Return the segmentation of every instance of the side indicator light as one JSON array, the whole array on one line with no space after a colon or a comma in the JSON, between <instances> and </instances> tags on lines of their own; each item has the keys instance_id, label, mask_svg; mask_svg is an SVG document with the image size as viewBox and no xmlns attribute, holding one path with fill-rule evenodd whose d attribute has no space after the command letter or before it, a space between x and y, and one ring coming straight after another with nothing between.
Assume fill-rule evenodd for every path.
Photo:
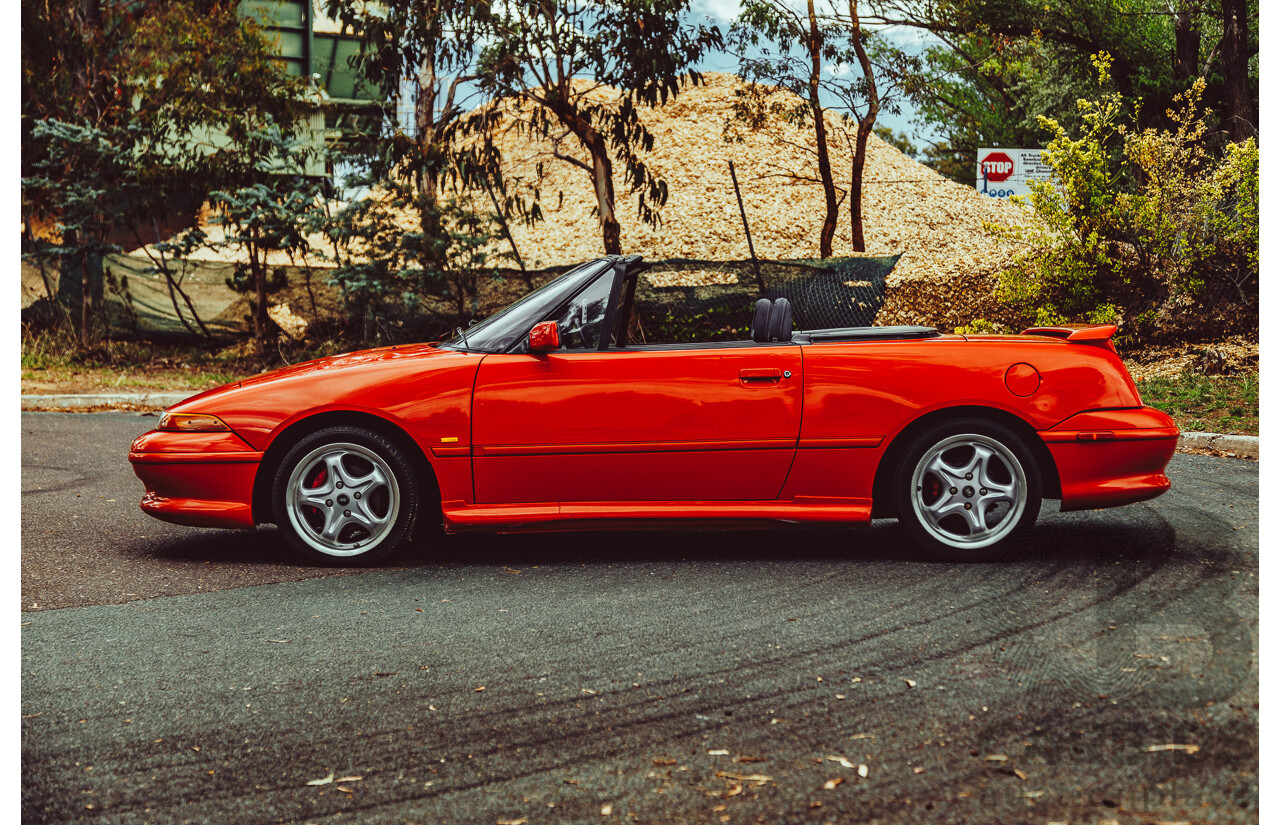
<instances>
[{"instance_id":1,"label":"side indicator light","mask_svg":"<svg viewBox=\"0 0 1280 825\"><path fill-rule=\"evenodd\" d=\"M1090 431L1086 432L1078 432L1076 436L1077 440L1084 441L1103 441L1114 440L1115 436L1114 432L1108 431Z\"/></svg>"},{"instance_id":2,"label":"side indicator light","mask_svg":"<svg viewBox=\"0 0 1280 825\"><path fill-rule=\"evenodd\" d=\"M453 443L459 441L459 437L441 437L441 443Z\"/></svg>"}]
</instances>

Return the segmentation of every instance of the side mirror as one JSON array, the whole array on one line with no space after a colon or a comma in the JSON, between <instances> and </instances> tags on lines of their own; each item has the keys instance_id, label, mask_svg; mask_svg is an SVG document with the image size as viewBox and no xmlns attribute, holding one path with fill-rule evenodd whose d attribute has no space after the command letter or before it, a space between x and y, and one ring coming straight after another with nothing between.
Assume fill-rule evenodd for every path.
<instances>
[{"instance_id":1,"label":"side mirror","mask_svg":"<svg viewBox=\"0 0 1280 825\"><path fill-rule=\"evenodd\" d=\"M547 352L559 349L561 345L557 323L553 321L545 321L535 325L530 331L528 338L528 350L533 353Z\"/></svg>"}]
</instances>

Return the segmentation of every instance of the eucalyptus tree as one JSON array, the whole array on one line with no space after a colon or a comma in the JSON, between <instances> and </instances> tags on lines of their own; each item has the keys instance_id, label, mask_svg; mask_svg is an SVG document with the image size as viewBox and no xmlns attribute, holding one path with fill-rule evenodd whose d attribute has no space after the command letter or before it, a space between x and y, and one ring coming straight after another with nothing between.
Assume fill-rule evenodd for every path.
<instances>
[{"instance_id":1,"label":"eucalyptus tree","mask_svg":"<svg viewBox=\"0 0 1280 825\"><path fill-rule=\"evenodd\" d=\"M554 157L581 169L589 178L595 197L605 253L621 254L622 245L615 198L614 163L623 166L623 186L637 197L638 215L653 226L661 221L657 210L667 201L667 184L646 165L641 153L652 149L654 138L641 119L641 109L664 103L679 93L684 82L700 83L702 78L692 67L711 51L723 47L723 38L717 26L688 22L689 0L543 0L536 2L480 3L474 12L482 23L485 47L477 66L479 85L493 105L473 114L470 126L487 135L503 127L503 117L512 119L517 130L551 142ZM587 160L575 156L570 137L585 150ZM515 105L501 108L497 101L509 101Z\"/></svg>"},{"instance_id":2,"label":"eucalyptus tree","mask_svg":"<svg viewBox=\"0 0 1280 825\"><path fill-rule=\"evenodd\" d=\"M784 0L746 0L730 29L729 40L739 55L741 71L747 80L790 92L803 100L801 105L789 107L769 100L771 90L752 89L738 104L753 110L744 116L762 121L768 113L781 114L793 121L809 123L814 131L818 172L825 199L825 214L820 234L819 253L822 258L831 257L840 203L831 166L824 107L821 97L824 61L837 59L839 34L832 24L820 22L813 0L807 0L807 15L803 15Z\"/></svg>"},{"instance_id":3,"label":"eucalyptus tree","mask_svg":"<svg viewBox=\"0 0 1280 825\"><path fill-rule=\"evenodd\" d=\"M491 218L472 206L471 190L487 190L502 225L515 213L529 221L538 218L537 208L506 194L499 151L490 131L468 132L469 116L484 100L478 82L477 55L485 14L463 0L391 0L375 5L356 0L327 0L327 11L360 39L360 50L352 60L353 67L380 90L385 104L383 119L346 138L340 151L362 168L355 181L376 188L376 196L354 200L342 207L324 224L338 265L334 276L366 340L383 333L383 321L410 315L417 330L433 315L443 315L451 326L476 317L481 277L492 274L486 266Z\"/></svg>"},{"instance_id":4,"label":"eucalyptus tree","mask_svg":"<svg viewBox=\"0 0 1280 825\"><path fill-rule=\"evenodd\" d=\"M884 63L896 65L908 58L862 27L857 0L829 0L821 5L808 0L803 14L787 0L746 0L729 33L729 43L739 58L740 71L753 85L735 106L740 117L759 122L767 114L780 115L793 122L809 125L814 131L814 151L825 202L825 213L819 241L819 255L831 257L841 203L846 195L850 197L851 241L854 251L865 251L862 205L862 183L868 139L882 110L897 111L896 88L876 79ZM831 165L828 130L824 113L833 108L853 121L849 190L837 185ZM775 99L774 91L788 91L803 103L788 106ZM803 173L791 172L792 178L809 179Z\"/></svg>"},{"instance_id":5,"label":"eucalyptus tree","mask_svg":"<svg viewBox=\"0 0 1280 825\"><path fill-rule=\"evenodd\" d=\"M499 175L499 157L492 142L482 136L480 142L464 140L460 130L466 116L478 103L476 56L480 32L478 11L467 0L389 0L375 5L359 0L326 0L327 11L360 39L360 50L351 62L364 78L378 87L386 104L383 121L369 124L366 133L353 135L344 148L363 164L370 182L395 178L408 184L420 195L419 210L425 232L439 232L441 188L476 185ZM396 104L409 97L410 122L402 122Z\"/></svg>"},{"instance_id":6,"label":"eucalyptus tree","mask_svg":"<svg viewBox=\"0 0 1280 825\"><path fill-rule=\"evenodd\" d=\"M211 246L239 248L245 257L248 277L232 279L230 286L253 291L252 314L255 344L259 355L265 355L269 334L266 296L273 286L268 269L269 254L282 251L291 258L307 251L310 245L307 231L315 222L321 209L321 181L305 175L309 155L316 150L274 124L264 123L238 135L234 143L225 151L222 161L227 178L233 185L210 193L209 201L216 210L211 222L223 226L225 236ZM194 230L202 241L204 233Z\"/></svg>"},{"instance_id":7,"label":"eucalyptus tree","mask_svg":"<svg viewBox=\"0 0 1280 825\"><path fill-rule=\"evenodd\" d=\"M862 209L862 183L866 162L866 147L882 107L887 103L890 111L897 113L897 106L892 101L892 94L884 97L882 85L877 83L876 72L868 46L870 33L864 30L859 15L858 0L847 0L848 18L841 20L839 7L833 4L833 12L838 25L848 30L849 44L861 74L846 83L834 84L834 92L857 123L850 177L851 244L854 251L862 252L866 251ZM877 41L877 52L892 63L900 65L909 58L882 41ZM848 51L841 57L850 63Z\"/></svg>"}]
</instances>

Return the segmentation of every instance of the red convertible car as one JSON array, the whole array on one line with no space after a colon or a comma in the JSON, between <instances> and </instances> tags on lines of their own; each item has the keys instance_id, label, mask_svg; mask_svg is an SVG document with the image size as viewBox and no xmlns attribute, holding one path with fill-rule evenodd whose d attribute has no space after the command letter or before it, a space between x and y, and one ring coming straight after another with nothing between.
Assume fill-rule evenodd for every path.
<instances>
[{"instance_id":1,"label":"red convertible car","mask_svg":"<svg viewBox=\"0 0 1280 825\"><path fill-rule=\"evenodd\" d=\"M920 544L946 559L990 558L1036 520L1043 498L1060 498L1063 510L1101 508L1154 498L1170 487L1165 471L1179 432L1166 414L1145 405L1110 341L1114 326L1035 328L1017 336L942 335L926 327L875 327L794 331L787 299L757 303L751 341L647 345L628 340L637 276L646 267L638 256L610 256L582 265L443 343L388 347L310 361L214 389L178 403L132 445L129 458L146 491L140 507L151 516L181 524L245 528L274 522L292 546L313 561L352 564L374 562L408 540L418 520L442 518L444 529L506 531L627 527L645 524L869 523L873 517L897 517Z\"/></svg>"}]
</instances>

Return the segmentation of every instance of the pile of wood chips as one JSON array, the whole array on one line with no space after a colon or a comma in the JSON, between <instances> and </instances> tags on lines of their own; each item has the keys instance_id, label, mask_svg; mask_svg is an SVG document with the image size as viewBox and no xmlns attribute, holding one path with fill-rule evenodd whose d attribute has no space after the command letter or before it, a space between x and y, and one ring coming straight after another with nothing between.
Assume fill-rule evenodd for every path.
<instances>
[{"instance_id":1,"label":"pile of wood chips","mask_svg":"<svg viewBox=\"0 0 1280 825\"><path fill-rule=\"evenodd\" d=\"M655 229L637 215L636 195L627 193L621 168L614 167L617 209L624 251L655 259L743 260L750 256L727 163L734 162L757 256L767 259L817 258L825 203L818 175L813 131L774 116L759 130L734 119L732 106L743 81L734 75L707 73L703 85L687 87L663 107L641 110L642 120L654 136L653 150L643 156L650 169L666 182L670 195ZM1021 208L946 179L872 135L863 180L863 209L867 256L902 255L888 282L888 295L876 323L923 323L950 328L993 313L992 275L1007 267L1019 248L1015 242L992 235L983 225L1017 226L1029 219ZM507 175L532 186L542 163L541 195L546 220L532 227L512 226L515 242L528 267L578 262L603 253L591 178L585 170L553 156L551 145L512 128L501 137ZM848 192L854 126L829 113L827 119L832 167L839 187ZM853 256L848 199L842 201L833 254ZM662 279L664 285L698 285L704 281L688 272ZM563 141L560 150L588 163L588 154L571 137ZM779 91L773 98L787 105L798 103L797 97ZM606 101L615 95L606 87L593 93Z\"/></svg>"}]
</instances>

